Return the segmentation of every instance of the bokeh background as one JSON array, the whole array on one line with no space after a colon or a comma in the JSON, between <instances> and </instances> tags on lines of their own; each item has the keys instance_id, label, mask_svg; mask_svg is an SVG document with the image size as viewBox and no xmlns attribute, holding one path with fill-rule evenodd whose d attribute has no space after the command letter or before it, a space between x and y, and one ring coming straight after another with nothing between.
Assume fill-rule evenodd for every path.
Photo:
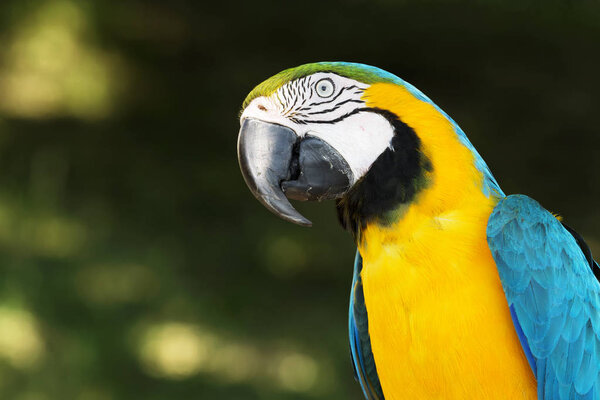
<instances>
[{"instance_id":1,"label":"bokeh background","mask_svg":"<svg viewBox=\"0 0 600 400\"><path fill-rule=\"evenodd\" d=\"M274 217L251 196L239 173L235 150L240 102L256 83L285 68L317 60L357 61L375 65L397 74L426 92L462 126L488 163L506 192L532 195L582 233L600 255L600 185L600 3L593 1L393 1L389 0L212 2L140 0L2 0L0 7L0 399L16 400L207 399L362 399L349 361L346 314L354 251L350 236L337 225L333 203L298 206L314 223L312 230L294 226Z\"/></svg>"}]
</instances>

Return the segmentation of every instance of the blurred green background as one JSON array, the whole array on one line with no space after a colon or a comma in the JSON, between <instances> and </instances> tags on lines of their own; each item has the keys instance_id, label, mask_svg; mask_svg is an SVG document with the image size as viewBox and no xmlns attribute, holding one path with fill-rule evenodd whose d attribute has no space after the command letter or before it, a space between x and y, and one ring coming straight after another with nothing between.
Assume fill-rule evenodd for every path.
<instances>
[{"instance_id":1,"label":"blurred green background","mask_svg":"<svg viewBox=\"0 0 600 400\"><path fill-rule=\"evenodd\" d=\"M507 193L527 193L567 219L600 255L600 216L598 174L600 167L600 3L588 1L507 2L495 1L394 1L212 2L208 5L193 1L1 0L0 17L0 400L208 399L362 399L349 360L346 327L347 303L354 251L350 236L338 227L332 203L298 206L315 224L308 230L281 221L264 209L247 190L238 169L235 150L240 102L255 84L284 68L319 60L361 61L391 71L425 91L463 127Z\"/></svg>"}]
</instances>

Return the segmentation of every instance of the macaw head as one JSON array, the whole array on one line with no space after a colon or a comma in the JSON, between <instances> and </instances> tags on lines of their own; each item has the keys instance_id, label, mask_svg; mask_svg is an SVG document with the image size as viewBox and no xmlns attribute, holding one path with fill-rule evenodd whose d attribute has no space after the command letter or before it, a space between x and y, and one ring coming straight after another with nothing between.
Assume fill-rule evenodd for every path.
<instances>
[{"instance_id":1,"label":"macaw head","mask_svg":"<svg viewBox=\"0 0 600 400\"><path fill-rule=\"evenodd\" d=\"M311 222L294 209L288 199L307 201L337 200L338 214L343 225L355 232L371 220L390 220L390 215L397 215L423 191L442 175L436 174L437 167L452 165L466 157L471 166L483 163L459 128L436 106L419 91L394 75L374 67L361 64L337 62L325 62L304 65L283 71L260 84L249 94L244 102L240 120L241 126L238 141L238 157L245 181L256 198L271 211L282 218L301 225L310 226ZM448 186L461 180L460 173L437 183Z\"/></svg>"}]
</instances>

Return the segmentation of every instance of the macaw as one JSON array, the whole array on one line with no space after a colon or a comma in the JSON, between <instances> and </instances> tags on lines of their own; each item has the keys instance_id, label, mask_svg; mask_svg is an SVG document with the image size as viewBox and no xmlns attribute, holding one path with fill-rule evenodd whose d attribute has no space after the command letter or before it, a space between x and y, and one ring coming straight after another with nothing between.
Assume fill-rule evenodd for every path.
<instances>
[{"instance_id":1,"label":"macaw","mask_svg":"<svg viewBox=\"0 0 600 400\"><path fill-rule=\"evenodd\" d=\"M243 102L238 141L238 156L242 174L253 195L268 209L288 221L308 227L312 224L293 207L288 199L304 201L335 200L340 224L352 233L357 247L349 311L350 348L356 376L366 399L600 399L600 290L598 266L583 238L531 198L524 195L505 195L487 166L459 126L418 89L390 73L368 65L340 62L319 62L285 70L258 85Z\"/></svg>"}]
</instances>

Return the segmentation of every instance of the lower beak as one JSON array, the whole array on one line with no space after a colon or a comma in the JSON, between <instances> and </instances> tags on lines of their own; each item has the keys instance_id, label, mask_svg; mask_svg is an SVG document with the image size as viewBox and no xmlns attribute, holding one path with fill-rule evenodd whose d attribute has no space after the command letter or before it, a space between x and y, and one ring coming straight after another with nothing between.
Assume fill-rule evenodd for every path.
<instances>
[{"instance_id":1,"label":"lower beak","mask_svg":"<svg viewBox=\"0 0 600 400\"><path fill-rule=\"evenodd\" d=\"M254 119L247 118L243 120L238 139L238 157L241 170L247 185L256 198L269 210L284 219L303 226L312 226L311 222L300 214L291 204L287 198L303 201L312 200L319 201L341 197L348 189L353 178L352 172L347 162L331 145L316 137L308 135L301 139L291 128Z\"/></svg>"}]
</instances>

